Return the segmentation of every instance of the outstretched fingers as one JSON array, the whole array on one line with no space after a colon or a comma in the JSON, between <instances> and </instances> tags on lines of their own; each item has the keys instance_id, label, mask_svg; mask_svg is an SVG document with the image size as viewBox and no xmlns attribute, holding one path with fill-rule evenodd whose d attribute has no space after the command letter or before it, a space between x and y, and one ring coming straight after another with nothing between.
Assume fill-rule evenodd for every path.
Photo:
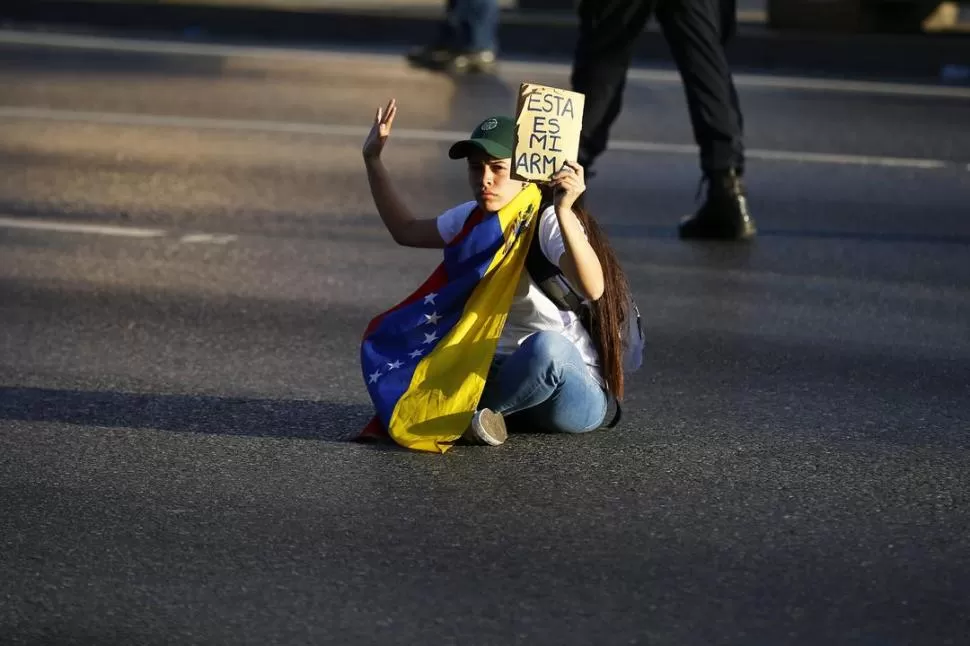
<instances>
[{"instance_id":1,"label":"outstretched fingers","mask_svg":"<svg viewBox=\"0 0 970 646\"><path fill-rule=\"evenodd\" d=\"M395 99L391 99L384 108L378 108L376 113L375 124L381 136L386 137L390 132L395 117L397 112L397 105Z\"/></svg>"},{"instance_id":2,"label":"outstretched fingers","mask_svg":"<svg viewBox=\"0 0 970 646\"><path fill-rule=\"evenodd\" d=\"M388 109L385 115L384 124L383 124L388 132L389 132L392 126L397 113L397 105L391 105Z\"/></svg>"},{"instance_id":3,"label":"outstretched fingers","mask_svg":"<svg viewBox=\"0 0 970 646\"><path fill-rule=\"evenodd\" d=\"M396 99L391 98L385 107L377 107L375 115L375 125L389 125L392 123L397 110Z\"/></svg>"}]
</instances>

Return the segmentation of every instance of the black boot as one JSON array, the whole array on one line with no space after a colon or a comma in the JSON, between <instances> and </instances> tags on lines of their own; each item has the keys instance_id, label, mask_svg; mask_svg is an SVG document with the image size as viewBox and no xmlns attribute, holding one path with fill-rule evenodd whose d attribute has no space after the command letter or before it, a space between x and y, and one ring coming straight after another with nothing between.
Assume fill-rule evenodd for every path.
<instances>
[{"instance_id":1,"label":"black boot","mask_svg":"<svg viewBox=\"0 0 970 646\"><path fill-rule=\"evenodd\" d=\"M682 220L679 226L679 236L684 239L713 240L746 240L756 236L756 226L748 210L744 187L741 178L734 169L712 173L707 176L708 187L706 200L697 213Z\"/></svg>"}]
</instances>

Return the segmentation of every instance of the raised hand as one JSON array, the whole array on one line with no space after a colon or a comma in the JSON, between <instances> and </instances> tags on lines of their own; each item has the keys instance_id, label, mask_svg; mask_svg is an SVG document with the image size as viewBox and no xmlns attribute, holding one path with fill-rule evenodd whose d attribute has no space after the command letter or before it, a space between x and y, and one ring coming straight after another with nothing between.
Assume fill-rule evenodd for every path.
<instances>
[{"instance_id":1,"label":"raised hand","mask_svg":"<svg viewBox=\"0 0 970 646\"><path fill-rule=\"evenodd\" d=\"M385 144L390 134L392 126L397 110L396 99L391 98L386 107L377 109L374 121L372 128L365 141L363 147L362 152L365 159L378 159L381 155Z\"/></svg>"},{"instance_id":2,"label":"raised hand","mask_svg":"<svg viewBox=\"0 0 970 646\"><path fill-rule=\"evenodd\" d=\"M578 163L567 161L564 167L551 178L550 183L554 188L554 203L557 208L571 209L578 199L586 190L584 169Z\"/></svg>"}]
</instances>

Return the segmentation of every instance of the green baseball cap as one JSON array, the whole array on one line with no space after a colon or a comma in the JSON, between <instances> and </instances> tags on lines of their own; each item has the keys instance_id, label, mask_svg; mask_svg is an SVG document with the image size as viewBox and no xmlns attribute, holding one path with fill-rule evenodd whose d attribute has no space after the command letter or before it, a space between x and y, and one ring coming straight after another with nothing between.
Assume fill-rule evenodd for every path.
<instances>
[{"instance_id":1,"label":"green baseball cap","mask_svg":"<svg viewBox=\"0 0 970 646\"><path fill-rule=\"evenodd\" d=\"M459 159L468 157L472 152L482 151L491 157L500 159L512 157L515 137L515 121L508 116L496 116L485 119L477 126L468 139L457 142L450 147L449 154L450 159Z\"/></svg>"}]
</instances>

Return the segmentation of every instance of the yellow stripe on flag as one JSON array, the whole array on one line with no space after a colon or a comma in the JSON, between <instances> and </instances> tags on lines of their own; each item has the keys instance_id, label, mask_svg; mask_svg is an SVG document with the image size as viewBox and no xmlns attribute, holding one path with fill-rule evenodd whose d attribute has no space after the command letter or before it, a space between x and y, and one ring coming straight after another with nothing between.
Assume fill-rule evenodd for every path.
<instances>
[{"instance_id":1,"label":"yellow stripe on flag","mask_svg":"<svg viewBox=\"0 0 970 646\"><path fill-rule=\"evenodd\" d=\"M468 426L481 398L489 368L523 269L529 246L535 232L541 193L535 185L531 184L497 214L505 242L495 254L487 271L470 296L458 323L416 367L409 388L397 402L390 421L389 434L397 443L414 450L443 453L462 435ZM525 225L521 235L515 235L519 227Z\"/></svg>"}]
</instances>

